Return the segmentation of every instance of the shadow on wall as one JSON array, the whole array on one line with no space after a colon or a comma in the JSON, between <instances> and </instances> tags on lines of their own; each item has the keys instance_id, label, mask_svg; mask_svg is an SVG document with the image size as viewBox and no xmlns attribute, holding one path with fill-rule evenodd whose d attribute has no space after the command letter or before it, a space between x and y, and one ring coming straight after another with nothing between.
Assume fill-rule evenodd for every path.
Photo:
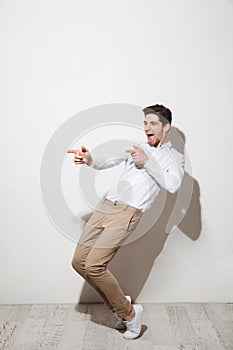
<instances>
[{"instance_id":1,"label":"shadow on wall","mask_svg":"<svg viewBox=\"0 0 233 350\"><path fill-rule=\"evenodd\" d=\"M198 183L192 176L185 172L182 185L178 192L173 194L169 193L162 189L159 196L150 210L150 216L161 203L161 199L166 195L165 203L162 203L163 209L156 223L141 237L132 243L122 246L108 266L109 269L118 280L121 287L125 294L131 295L133 302L138 297L148 277L157 257L159 256L168 237L172 227L177 227L192 240L197 240L201 231L201 218L200 191ZM179 152L184 153L185 136L181 131L173 127L169 133L169 139L173 145ZM80 296L79 303L94 303L102 301L95 291L85 282ZM181 138L176 137L178 131ZM168 224L170 221L169 229L168 231ZM89 218L85 217L85 221Z\"/></svg>"}]
</instances>

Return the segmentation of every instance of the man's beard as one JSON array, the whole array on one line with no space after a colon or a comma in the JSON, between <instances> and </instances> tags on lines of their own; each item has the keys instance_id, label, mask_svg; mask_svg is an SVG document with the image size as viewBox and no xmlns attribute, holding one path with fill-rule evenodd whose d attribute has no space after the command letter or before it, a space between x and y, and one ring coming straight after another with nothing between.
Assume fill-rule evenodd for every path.
<instances>
[{"instance_id":1,"label":"man's beard","mask_svg":"<svg viewBox=\"0 0 233 350\"><path fill-rule=\"evenodd\" d=\"M156 141L153 146L153 147L157 147L160 142L160 140L156 139Z\"/></svg>"}]
</instances>

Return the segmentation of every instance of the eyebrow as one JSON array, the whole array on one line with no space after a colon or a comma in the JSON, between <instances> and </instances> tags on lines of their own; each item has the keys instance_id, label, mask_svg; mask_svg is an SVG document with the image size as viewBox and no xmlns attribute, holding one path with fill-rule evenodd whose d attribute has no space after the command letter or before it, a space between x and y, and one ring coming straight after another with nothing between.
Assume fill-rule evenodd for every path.
<instances>
[{"instance_id":1,"label":"eyebrow","mask_svg":"<svg viewBox=\"0 0 233 350\"><path fill-rule=\"evenodd\" d=\"M149 123L156 124L160 123L157 121L149 121ZM147 124L148 122L144 120L144 124Z\"/></svg>"}]
</instances>

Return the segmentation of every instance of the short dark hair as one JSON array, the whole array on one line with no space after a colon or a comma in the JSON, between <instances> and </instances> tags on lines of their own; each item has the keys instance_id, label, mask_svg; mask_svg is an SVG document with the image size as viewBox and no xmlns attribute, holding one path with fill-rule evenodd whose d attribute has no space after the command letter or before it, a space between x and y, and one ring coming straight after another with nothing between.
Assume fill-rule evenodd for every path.
<instances>
[{"instance_id":1,"label":"short dark hair","mask_svg":"<svg viewBox=\"0 0 233 350\"><path fill-rule=\"evenodd\" d=\"M172 114L170 110L166 107L162 105L157 104L155 105L149 106L143 109L145 116L150 113L156 114L159 118L159 119L162 123L164 125L168 123L171 124L172 122Z\"/></svg>"}]
</instances>

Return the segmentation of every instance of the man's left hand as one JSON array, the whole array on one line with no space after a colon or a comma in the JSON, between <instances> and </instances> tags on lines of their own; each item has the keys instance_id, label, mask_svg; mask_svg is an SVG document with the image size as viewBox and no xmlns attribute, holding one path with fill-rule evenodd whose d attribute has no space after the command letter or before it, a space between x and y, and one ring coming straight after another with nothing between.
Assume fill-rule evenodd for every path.
<instances>
[{"instance_id":1,"label":"man's left hand","mask_svg":"<svg viewBox=\"0 0 233 350\"><path fill-rule=\"evenodd\" d=\"M137 167L142 167L146 162L149 158L143 150L143 149L138 146L134 145L133 144L134 149L128 149L124 152L131 153L132 158L134 162Z\"/></svg>"}]
</instances>

